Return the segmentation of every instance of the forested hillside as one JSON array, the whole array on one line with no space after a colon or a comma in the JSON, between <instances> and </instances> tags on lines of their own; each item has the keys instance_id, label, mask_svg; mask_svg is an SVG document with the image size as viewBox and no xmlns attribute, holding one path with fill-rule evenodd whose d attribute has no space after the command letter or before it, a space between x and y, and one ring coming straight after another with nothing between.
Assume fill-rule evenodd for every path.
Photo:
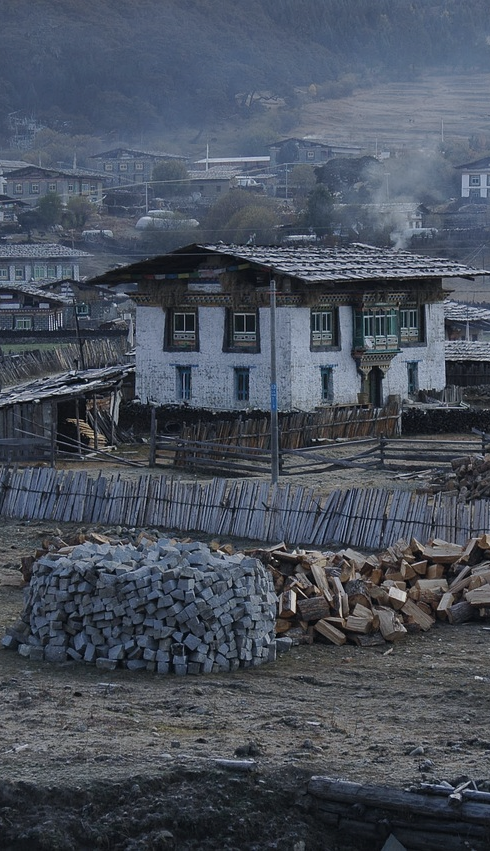
<instances>
[{"instance_id":1,"label":"forested hillside","mask_svg":"<svg viewBox=\"0 0 490 851\"><path fill-rule=\"evenodd\" d=\"M0 54L0 131L7 140L8 114L34 115L43 125L65 133L137 138L143 133L187 126L206 130L213 122L260 109L259 93L267 92L282 99L286 110L295 108L298 86L314 97L326 98L346 93L353 87L394 79L410 79L431 68L453 71L490 70L490 4L484 0L341 0L125 0L0 0L2 47Z\"/></svg>"}]
</instances>

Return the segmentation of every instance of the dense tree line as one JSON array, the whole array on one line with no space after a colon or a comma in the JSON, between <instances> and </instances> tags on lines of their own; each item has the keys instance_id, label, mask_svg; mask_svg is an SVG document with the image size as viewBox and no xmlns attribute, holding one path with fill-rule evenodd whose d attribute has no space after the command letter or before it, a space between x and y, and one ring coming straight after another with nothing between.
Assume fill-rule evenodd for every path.
<instances>
[{"instance_id":1,"label":"dense tree line","mask_svg":"<svg viewBox=\"0 0 490 851\"><path fill-rule=\"evenodd\" d=\"M486 0L341 0L248 0L239 3L226 0L89 0L0 0L3 45L0 55L0 113L6 138L9 113L33 114L49 129L81 135L102 134L137 138L141 132L187 126L209 128L217 120L239 113L252 114L262 105L258 94L266 91L283 99L289 109L295 108L295 87L306 87L318 96L344 95L353 85L390 79L407 79L428 68L455 70L489 69L490 6Z\"/></svg>"}]
</instances>

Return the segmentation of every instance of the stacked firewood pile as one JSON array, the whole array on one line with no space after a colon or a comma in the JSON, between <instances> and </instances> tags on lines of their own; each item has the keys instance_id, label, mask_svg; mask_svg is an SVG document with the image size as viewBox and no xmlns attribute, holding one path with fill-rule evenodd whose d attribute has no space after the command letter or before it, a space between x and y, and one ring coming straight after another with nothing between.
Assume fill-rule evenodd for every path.
<instances>
[{"instance_id":1,"label":"stacked firewood pile","mask_svg":"<svg viewBox=\"0 0 490 851\"><path fill-rule=\"evenodd\" d=\"M282 545L263 553L273 574L278 603L276 633L308 644L321 637L339 646L349 641L365 646L395 642L408 633L429 630L438 619L455 624L490 615L490 534L469 540L464 547L436 539L424 545L413 539L410 543L400 541L377 555L365 555L348 548L336 553L297 550L290 552Z\"/></svg>"},{"instance_id":2,"label":"stacked firewood pile","mask_svg":"<svg viewBox=\"0 0 490 851\"><path fill-rule=\"evenodd\" d=\"M411 633L429 630L438 620L458 624L490 615L490 533L469 539L463 547L436 538L425 545L414 539L409 542L401 540L380 553L367 555L349 548L334 552L287 548L283 543L267 549L247 550L245 554L259 559L271 572L277 599L275 637L288 637L296 643L310 644L317 640L342 645L349 641L362 646L382 645L396 641ZM27 583L31 580L33 562L44 554L62 551L89 540L99 544L131 544L138 546L158 538L157 533L133 531L133 535L118 535L114 529L105 533L74 534L66 541L54 535L45 539L36 556L22 559L22 573ZM231 555L235 550L233 545L212 541L208 548L213 551L220 550Z\"/></svg>"},{"instance_id":3,"label":"stacked firewood pile","mask_svg":"<svg viewBox=\"0 0 490 851\"><path fill-rule=\"evenodd\" d=\"M481 455L468 455L452 459L451 464L452 471L448 473L440 473L433 478L428 490L432 493L441 492L456 491L462 500L470 500L482 498L490 498L490 457Z\"/></svg>"}]
</instances>

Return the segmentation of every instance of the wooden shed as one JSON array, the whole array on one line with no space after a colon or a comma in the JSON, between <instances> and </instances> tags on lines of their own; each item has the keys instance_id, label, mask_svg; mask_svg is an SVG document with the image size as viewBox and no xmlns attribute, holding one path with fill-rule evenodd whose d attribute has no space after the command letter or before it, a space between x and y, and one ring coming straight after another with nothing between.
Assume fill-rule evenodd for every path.
<instances>
[{"instance_id":1,"label":"wooden shed","mask_svg":"<svg viewBox=\"0 0 490 851\"><path fill-rule=\"evenodd\" d=\"M134 366L126 364L98 369L68 372L45 378L33 380L7 389L0 393L0 463L44 460L53 463L57 452L81 453L90 449L98 449L115 442L120 401L134 396Z\"/></svg>"}]
</instances>

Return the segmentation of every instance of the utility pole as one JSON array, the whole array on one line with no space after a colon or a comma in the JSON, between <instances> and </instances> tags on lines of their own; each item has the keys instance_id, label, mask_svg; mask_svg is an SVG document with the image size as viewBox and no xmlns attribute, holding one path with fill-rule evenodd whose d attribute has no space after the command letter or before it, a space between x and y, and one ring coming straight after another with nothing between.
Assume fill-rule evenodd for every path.
<instances>
[{"instance_id":1,"label":"utility pole","mask_svg":"<svg viewBox=\"0 0 490 851\"><path fill-rule=\"evenodd\" d=\"M277 484L279 476L279 443L278 420L277 381L276 356L276 283L273 277L270 282L270 393L271 447L271 480L272 484Z\"/></svg>"}]
</instances>

